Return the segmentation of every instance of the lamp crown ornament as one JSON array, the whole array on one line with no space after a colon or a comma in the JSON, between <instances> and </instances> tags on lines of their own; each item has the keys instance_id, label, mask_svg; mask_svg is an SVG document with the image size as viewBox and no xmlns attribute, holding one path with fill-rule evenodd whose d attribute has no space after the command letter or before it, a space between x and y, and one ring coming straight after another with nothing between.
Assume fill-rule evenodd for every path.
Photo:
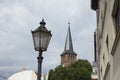
<instances>
[{"instance_id":1,"label":"lamp crown ornament","mask_svg":"<svg viewBox=\"0 0 120 80\"><path fill-rule=\"evenodd\" d=\"M46 26L45 25L47 24L44 22L44 18L42 18L42 22L41 20L40 25Z\"/></svg>"}]
</instances>

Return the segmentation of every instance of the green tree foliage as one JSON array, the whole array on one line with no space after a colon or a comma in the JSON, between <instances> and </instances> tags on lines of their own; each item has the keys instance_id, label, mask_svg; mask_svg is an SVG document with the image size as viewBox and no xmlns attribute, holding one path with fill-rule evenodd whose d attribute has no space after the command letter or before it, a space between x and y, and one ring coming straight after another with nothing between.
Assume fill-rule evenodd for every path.
<instances>
[{"instance_id":1,"label":"green tree foliage","mask_svg":"<svg viewBox=\"0 0 120 80\"><path fill-rule=\"evenodd\" d=\"M65 67L60 66L62 65L57 66L55 69L51 69L49 72L48 80L91 80L92 67L90 63L89 64L88 60L84 60L80 59L79 60L75 62L76 63L69 65L71 66Z\"/></svg>"}]
</instances>

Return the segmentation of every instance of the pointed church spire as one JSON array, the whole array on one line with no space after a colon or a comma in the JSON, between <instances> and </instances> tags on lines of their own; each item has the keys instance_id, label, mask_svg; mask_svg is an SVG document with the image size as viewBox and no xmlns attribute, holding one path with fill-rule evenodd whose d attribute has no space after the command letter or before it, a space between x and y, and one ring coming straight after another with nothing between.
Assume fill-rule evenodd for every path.
<instances>
[{"instance_id":1,"label":"pointed church spire","mask_svg":"<svg viewBox=\"0 0 120 80\"><path fill-rule=\"evenodd\" d=\"M72 37L71 36L70 25L70 21L68 24L68 29L66 38L65 47L63 53L61 55L68 53L77 55L73 50Z\"/></svg>"},{"instance_id":2,"label":"pointed church spire","mask_svg":"<svg viewBox=\"0 0 120 80\"><path fill-rule=\"evenodd\" d=\"M71 35L70 26L70 21L68 24L68 30L66 38L65 46L64 51L68 51L69 49L69 51L73 51L73 47Z\"/></svg>"}]
</instances>

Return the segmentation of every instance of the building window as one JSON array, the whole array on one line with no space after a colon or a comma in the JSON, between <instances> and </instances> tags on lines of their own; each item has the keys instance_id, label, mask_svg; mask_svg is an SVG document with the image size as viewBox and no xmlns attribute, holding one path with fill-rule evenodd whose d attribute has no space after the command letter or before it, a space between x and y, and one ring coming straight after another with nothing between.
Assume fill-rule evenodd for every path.
<instances>
[{"instance_id":1,"label":"building window","mask_svg":"<svg viewBox=\"0 0 120 80\"><path fill-rule=\"evenodd\" d=\"M68 60L71 60L71 55L69 53L68 58Z\"/></svg>"},{"instance_id":2,"label":"building window","mask_svg":"<svg viewBox=\"0 0 120 80\"><path fill-rule=\"evenodd\" d=\"M72 55L72 60L74 60L74 55Z\"/></svg>"},{"instance_id":3,"label":"building window","mask_svg":"<svg viewBox=\"0 0 120 80\"><path fill-rule=\"evenodd\" d=\"M117 33L118 31L120 28L119 29L120 25L120 0L115 0L114 6L113 9L113 17L115 25L115 29Z\"/></svg>"},{"instance_id":4,"label":"building window","mask_svg":"<svg viewBox=\"0 0 120 80\"><path fill-rule=\"evenodd\" d=\"M103 52L103 62L105 62L105 56Z\"/></svg>"},{"instance_id":5,"label":"building window","mask_svg":"<svg viewBox=\"0 0 120 80\"><path fill-rule=\"evenodd\" d=\"M102 34L100 35L103 35L103 29L105 25L106 20L104 19L106 19L107 9L107 3L105 1L104 8L104 12L105 13L101 14L101 19L103 19L102 22Z\"/></svg>"},{"instance_id":6,"label":"building window","mask_svg":"<svg viewBox=\"0 0 120 80\"><path fill-rule=\"evenodd\" d=\"M102 66L101 68L101 75L102 73Z\"/></svg>"},{"instance_id":7,"label":"building window","mask_svg":"<svg viewBox=\"0 0 120 80\"><path fill-rule=\"evenodd\" d=\"M116 29L117 31L119 29L120 25L120 1L119 1L116 12L115 17Z\"/></svg>"},{"instance_id":8,"label":"building window","mask_svg":"<svg viewBox=\"0 0 120 80\"><path fill-rule=\"evenodd\" d=\"M106 44L108 52L109 52L109 38L107 34L106 43Z\"/></svg>"},{"instance_id":9,"label":"building window","mask_svg":"<svg viewBox=\"0 0 120 80\"><path fill-rule=\"evenodd\" d=\"M107 3L105 2L105 5L104 5L104 18L103 18L104 20L103 20L104 22L103 23L105 22L105 18L106 18L106 12L107 12ZM103 25L104 25L104 24Z\"/></svg>"},{"instance_id":10,"label":"building window","mask_svg":"<svg viewBox=\"0 0 120 80\"><path fill-rule=\"evenodd\" d=\"M97 72L99 71L95 70L95 74L99 73Z\"/></svg>"}]
</instances>

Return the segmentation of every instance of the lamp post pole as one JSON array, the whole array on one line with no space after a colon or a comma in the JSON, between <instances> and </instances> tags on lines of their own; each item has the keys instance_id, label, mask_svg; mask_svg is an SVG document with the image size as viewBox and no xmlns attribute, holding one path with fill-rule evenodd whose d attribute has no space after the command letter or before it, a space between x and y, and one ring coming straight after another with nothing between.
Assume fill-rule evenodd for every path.
<instances>
[{"instance_id":1,"label":"lamp post pole","mask_svg":"<svg viewBox=\"0 0 120 80\"><path fill-rule=\"evenodd\" d=\"M34 47L36 51L39 51L39 56L37 57L38 61L38 67L37 80L41 80L41 77L42 73L41 75L42 65L42 59L43 61L42 53L43 51L47 51L47 48L49 43L52 36L51 31L48 31L46 27L45 26L46 22L45 24L44 19L42 19L41 23L40 21L40 26L36 29L33 31L31 31L33 39Z\"/></svg>"},{"instance_id":2,"label":"lamp post pole","mask_svg":"<svg viewBox=\"0 0 120 80\"><path fill-rule=\"evenodd\" d=\"M37 80L41 80L41 77L42 73L41 75L42 66L42 62L43 58L42 55L42 50L39 50L39 56L37 57L38 61L38 69Z\"/></svg>"}]
</instances>

